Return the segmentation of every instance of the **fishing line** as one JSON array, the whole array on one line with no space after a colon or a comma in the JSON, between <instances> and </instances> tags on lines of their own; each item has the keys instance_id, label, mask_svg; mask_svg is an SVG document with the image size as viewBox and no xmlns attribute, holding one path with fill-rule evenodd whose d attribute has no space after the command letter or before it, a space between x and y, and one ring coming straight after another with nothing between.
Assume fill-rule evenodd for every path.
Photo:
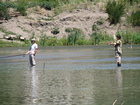
<instances>
[{"instance_id":1,"label":"fishing line","mask_svg":"<svg viewBox=\"0 0 140 105\"><path fill-rule=\"evenodd\" d=\"M20 55L16 55L6 56L0 57L0 59L12 57L18 56L22 56L25 57L25 54L18 54Z\"/></svg>"}]
</instances>

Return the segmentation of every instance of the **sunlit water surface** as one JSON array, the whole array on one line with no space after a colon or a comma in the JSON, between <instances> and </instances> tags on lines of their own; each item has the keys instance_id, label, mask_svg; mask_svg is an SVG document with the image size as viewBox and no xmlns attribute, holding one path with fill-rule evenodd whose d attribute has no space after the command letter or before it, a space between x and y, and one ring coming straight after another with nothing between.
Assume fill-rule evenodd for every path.
<instances>
[{"instance_id":1,"label":"sunlit water surface","mask_svg":"<svg viewBox=\"0 0 140 105\"><path fill-rule=\"evenodd\" d=\"M36 56L36 60L37 64L35 67L30 67L28 59L28 56L16 56L4 58L0 58L0 105L140 105L140 45L132 45L134 46L126 45L128 46L123 46L122 67L118 68L115 61L114 52L114 48L111 46L89 46L51 47L40 47L38 52ZM0 57L3 57L13 55L22 54L26 52L29 48L0 48Z\"/></svg>"}]
</instances>

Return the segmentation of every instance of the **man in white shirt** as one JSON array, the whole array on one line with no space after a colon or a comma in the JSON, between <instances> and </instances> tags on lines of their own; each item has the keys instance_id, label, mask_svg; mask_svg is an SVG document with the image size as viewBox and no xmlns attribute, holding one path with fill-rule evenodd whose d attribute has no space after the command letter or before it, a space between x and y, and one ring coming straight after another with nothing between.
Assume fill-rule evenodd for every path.
<instances>
[{"instance_id":1,"label":"man in white shirt","mask_svg":"<svg viewBox=\"0 0 140 105\"><path fill-rule=\"evenodd\" d=\"M26 56L27 55L29 54L29 58L30 64L31 66L35 66L36 63L35 58L35 53L36 55L38 48L38 44L37 46L36 41L33 37L33 39L31 39L31 43L32 43L28 52L26 52Z\"/></svg>"}]
</instances>

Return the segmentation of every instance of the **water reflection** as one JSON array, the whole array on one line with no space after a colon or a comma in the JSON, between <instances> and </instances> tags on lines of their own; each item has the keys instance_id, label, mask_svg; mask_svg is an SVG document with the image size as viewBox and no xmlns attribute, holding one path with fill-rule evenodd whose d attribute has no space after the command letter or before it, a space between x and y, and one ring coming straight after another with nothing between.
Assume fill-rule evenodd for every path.
<instances>
[{"instance_id":1,"label":"water reflection","mask_svg":"<svg viewBox=\"0 0 140 105\"><path fill-rule=\"evenodd\" d=\"M122 89L122 78L121 67L118 67L116 70L116 75L117 81L117 85L119 89Z\"/></svg>"},{"instance_id":2,"label":"water reflection","mask_svg":"<svg viewBox=\"0 0 140 105\"><path fill-rule=\"evenodd\" d=\"M121 103L125 102L122 100L123 95L122 88L123 88L122 83L122 79L123 77L122 76L121 67L118 67L116 70L116 100L114 101L114 105L115 105L115 101L118 105L118 103L121 105Z\"/></svg>"},{"instance_id":3,"label":"water reflection","mask_svg":"<svg viewBox=\"0 0 140 105\"><path fill-rule=\"evenodd\" d=\"M30 69L31 73L30 71L31 75L30 73L31 79L31 94L33 103L37 103L38 98L39 96L38 95L38 91L39 87L37 86L39 86L39 82L38 77L35 66L31 66L33 67L30 67Z\"/></svg>"},{"instance_id":4,"label":"water reflection","mask_svg":"<svg viewBox=\"0 0 140 105\"><path fill-rule=\"evenodd\" d=\"M20 58L22 57L15 57L4 59L0 59L0 105L113 105L113 103L116 105L133 105L139 105L140 101L139 99L140 95L139 96L140 90L140 64L140 51L139 46L133 47L133 50L129 49L124 49L124 55L122 59L122 68L116 68L116 64L114 60L114 54L113 50L108 47L104 47L96 46L96 49L93 45L89 47L64 47L55 49L46 47L42 48L36 57L37 63L36 67L32 67L31 66L29 70L29 65L27 65L28 57ZM17 52L14 48L10 49L7 48L7 53L13 54ZM0 50L0 56L4 56L4 51Z\"/></svg>"}]
</instances>

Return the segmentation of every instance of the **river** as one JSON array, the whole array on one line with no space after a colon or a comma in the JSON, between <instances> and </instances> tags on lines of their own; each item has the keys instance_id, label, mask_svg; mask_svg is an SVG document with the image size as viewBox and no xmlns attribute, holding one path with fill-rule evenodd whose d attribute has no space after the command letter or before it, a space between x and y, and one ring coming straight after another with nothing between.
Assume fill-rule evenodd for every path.
<instances>
[{"instance_id":1,"label":"river","mask_svg":"<svg viewBox=\"0 0 140 105\"><path fill-rule=\"evenodd\" d=\"M83 46L45 47L40 47L36 56L36 61L37 63L35 67L30 67L29 63L28 56L18 56L6 57L12 55L23 54L29 49L25 47L21 48L20 47L12 48L0 48L0 101L0 105L140 105L140 45L123 45L122 67L117 67L114 55L114 48L111 46Z\"/></svg>"}]
</instances>

